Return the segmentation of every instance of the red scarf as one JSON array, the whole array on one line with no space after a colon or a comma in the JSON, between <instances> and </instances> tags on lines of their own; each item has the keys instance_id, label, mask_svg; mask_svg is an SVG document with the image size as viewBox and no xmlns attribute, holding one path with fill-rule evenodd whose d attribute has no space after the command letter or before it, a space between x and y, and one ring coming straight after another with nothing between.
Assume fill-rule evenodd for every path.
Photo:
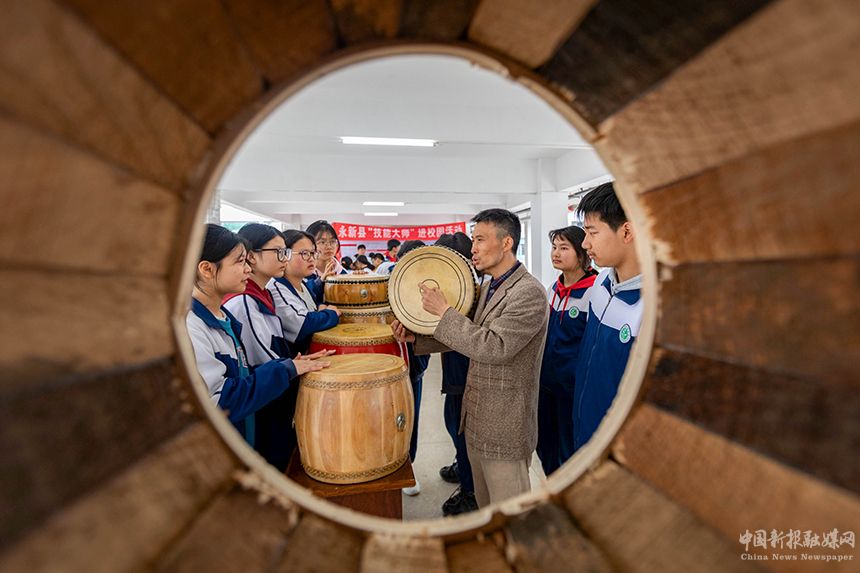
<instances>
[{"instance_id":1,"label":"red scarf","mask_svg":"<svg viewBox=\"0 0 860 573\"><path fill-rule=\"evenodd\" d=\"M560 317L560 323L561 323L566 312L566 306L572 290L579 289L588 288L592 286L596 278L596 274L588 274L573 285L566 286L562 283L563 275L560 275L557 281L557 288L552 290L554 290L553 297L550 304L551 308L554 308L554 303L557 296L562 302L562 307Z\"/></svg>"},{"instance_id":2,"label":"red scarf","mask_svg":"<svg viewBox=\"0 0 860 573\"><path fill-rule=\"evenodd\" d=\"M274 302L272 295L267 289L261 289L256 282L249 278L246 284L246 290L242 293L233 293L225 296L222 302L222 305L232 298L245 294L253 298L263 304L266 308L270 310L272 314L276 314Z\"/></svg>"}]
</instances>

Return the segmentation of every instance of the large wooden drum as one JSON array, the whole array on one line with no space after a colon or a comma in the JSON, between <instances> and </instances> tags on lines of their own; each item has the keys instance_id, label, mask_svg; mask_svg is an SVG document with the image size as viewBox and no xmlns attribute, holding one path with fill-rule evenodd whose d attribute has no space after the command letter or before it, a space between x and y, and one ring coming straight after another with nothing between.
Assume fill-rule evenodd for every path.
<instances>
[{"instance_id":1,"label":"large wooden drum","mask_svg":"<svg viewBox=\"0 0 860 573\"><path fill-rule=\"evenodd\" d=\"M407 459L414 417L413 395L405 362L399 357L383 354L330 356L331 365L323 370L302 375L295 416L295 423L302 466L310 477L322 482L338 484L362 483L386 476L400 468Z\"/></svg>"},{"instance_id":2,"label":"large wooden drum","mask_svg":"<svg viewBox=\"0 0 860 573\"><path fill-rule=\"evenodd\" d=\"M389 299L392 310L396 317L407 329L419 334L432 335L440 319L423 310L419 288L419 284L423 284L441 289L450 305L460 313L470 316L477 301L478 279L476 272L470 261L454 250L439 245L415 248L399 260L392 272L389 283Z\"/></svg>"},{"instance_id":3,"label":"large wooden drum","mask_svg":"<svg viewBox=\"0 0 860 573\"><path fill-rule=\"evenodd\" d=\"M389 277L371 274L347 274L328 277L325 282L324 289L324 297L326 304L331 304L340 307L363 307L384 306L388 304L388 285Z\"/></svg>"},{"instance_id":4,"label":"large wooden drum","mask_svg":"<svg viewBox=\"0 0 860 573\"><path fill-rule=\"evenodd\" d=\"M331 329L315 333L312 337L309 352L313 353L323 350L335 350L337 354L349 354L368 353L389 354L397 356L401 356L400 346L395 341L392 330L388 324L370 323L353 323L349 324L339 324Z\"/></svg>"},{"instance_id":5,"label":"large wooden drum","mask_svg":"<svg viewBox=\"0 0 860 573\"><path fill-rule=\"evenodd\" d=\"M344 307L340 309L342 313L340 319L340 324L362 323L391 324L395 317L389 305L377 307L368 307L354 308Z\"/></svg>"}]
</instances>

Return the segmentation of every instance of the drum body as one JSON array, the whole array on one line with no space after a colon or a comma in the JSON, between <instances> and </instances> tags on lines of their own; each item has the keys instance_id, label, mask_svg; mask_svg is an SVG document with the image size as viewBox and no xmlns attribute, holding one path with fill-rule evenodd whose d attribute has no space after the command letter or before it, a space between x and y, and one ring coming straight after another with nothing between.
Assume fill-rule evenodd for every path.
<instances>
[{"instance_id":1,"label":"drum body","mask_svg":"<svg viewBox=\"0 0 860 573\"><path fill-rule=\"evenodd\" d=\"M319 481L336 484L362 483L383 477L396 471L408 458L410 440L414 419L414 402L406 364L398 357L381 354L331 356L331 365L323 370L302 375L295 416L295 423L302 466L310 477Z\"/></svg>"},{"instance_id":2,"label":"drum body","mask_svg":"<svg viewBox=\"0 0 860 573\"><path fill-rule=\"evenodd\" d=\"M448 303L458 312L471 317L478 299L478 276L470 261L454 250L440 246L428 246L417 248L409 252L396 263L389 281L389 301L393 312L398 320L409 330L419 334L432 335L440 319L425 311L422 306L419 284L437 288L443 292Z\"/></svg>"},{"instance_id":3,"label":"drum body","mask_svg":"<svg viewBox=\"0 0 860 573\"><path fill-rule=\"evenodd\" d=\"M366 353L389 354L402 357L400 347L395 341L392 330L388 324L371 323L348 323L338 325L331 329L315 333L312 337L309 352L313 353L323 350L335 350L337 354L355 354Z\"/></svg>"},{"instance_id":4,"label":"drum body","mask_svg":"<svg viewBox=\"0 0 860 573\"><path fill-rule=\"evenodd\" d=\"M340 307L342 314L340 318L340 324L362 323L391 324L395 317L389 305L377 307L364 307L358 308Z\"/></svg>"},{"instance_id":5,"label":"drum body","mask_svg":"<svg viewBox=\"0 0 860 573\"><path fill-rule=\"evenodd\" d=\"M388 285L389 277L371 274L349 274L332 276L326 279L324 287L324 303L346 308L384 306L388 304Z\"/></svg>"}]
</instances>

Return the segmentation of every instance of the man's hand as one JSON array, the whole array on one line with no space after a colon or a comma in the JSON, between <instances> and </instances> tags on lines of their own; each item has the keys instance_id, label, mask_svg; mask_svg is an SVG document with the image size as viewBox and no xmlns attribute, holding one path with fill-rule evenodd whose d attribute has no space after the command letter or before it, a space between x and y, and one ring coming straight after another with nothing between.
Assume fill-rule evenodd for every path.
<instances>
[{"instance_id":1,"label":"man's hand","mask_svg":"<svg viewBox=\"0 0 860 573\"><path fill-rule=\"evenodd\" d=\"M408 342L413 343L416 341L415 335L406 329L399 321L395 319L392 323L391 326L394 337L397 342L402 343Z\"/></svg>"},{"instance_id":2,"label":"man's hand","mask_svg":"<svg viewBox=\"0 0 860 573\"><path fill-rule=\"evenodd\" d=\"M441 317L450 306L447 301L444 294L439 288L425 286L423 283L419 283L419 288L421 295L423 309L434 316Z\"/></svg>"}]
</instances>

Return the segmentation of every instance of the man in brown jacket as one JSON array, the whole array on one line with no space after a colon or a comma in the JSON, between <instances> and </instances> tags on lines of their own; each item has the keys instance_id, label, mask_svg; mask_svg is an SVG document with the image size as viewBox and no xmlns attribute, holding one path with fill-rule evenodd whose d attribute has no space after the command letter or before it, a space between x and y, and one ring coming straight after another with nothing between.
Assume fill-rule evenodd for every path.
<instances>
[{"instance_id":1,"label":"man in brown jacket","mask_svg":"<svg viewBox=\"0 0 860 573\"><path fill-rule=\"evenodd\" d=\"M540 369L549 311L545 289L514 256L520 237L520 221L516 215L503 209L487 209L474 217L472 260L478 272L493 277L482 285L474 321L456 312L438 289L420 286L424 309L441 319L432 337L415 336L396 321L392 325L396 339L405 342L415 342L415 354L424 354L454 350L471 358L464 395L460 432L465 431L467 450L472 466L476 499L481 507L530 490L528 466L537 441L537 406Z\"/></svg>"}]
</instances>

